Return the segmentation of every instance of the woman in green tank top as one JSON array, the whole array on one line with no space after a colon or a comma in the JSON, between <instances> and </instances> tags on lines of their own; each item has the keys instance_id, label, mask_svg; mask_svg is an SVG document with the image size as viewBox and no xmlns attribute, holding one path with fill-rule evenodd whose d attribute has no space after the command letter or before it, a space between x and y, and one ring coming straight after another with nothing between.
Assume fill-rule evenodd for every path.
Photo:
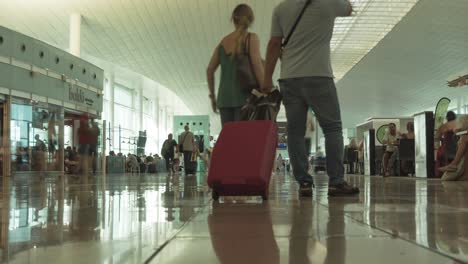
<instances>
[{"instance_id":1,"label":"woman in green tank top","mask_svg":"<svg viewBox=\"0 0 468 264\"><path fill-rule=\"evenodd\" d=\"M263 74L264 70L260 54L260 45L258 36L254 33L249 33L248 29L252 24L254 20L254 15L252 10L247 4L240 4L234 10L232 16L232 20L235 27L235 31L224 37L220 44L216 47L209 64L207 71L207 76L209 88L209 97L211 101L212 108L214 112L220 111L222 125L227 122L238 121L240 117L240 110L249 95L248 91L240 86L237 76L237 69L234 60L235 56L242 53L244 49L244 45L248 35L250 34L249 43L250 47L249 52L251 59L254 72L260 85L263 83ZM215 95L215 80L214 76L217 69L221 64L221 76L218 93L218 96Z\"/></svg>"}]
</instances>

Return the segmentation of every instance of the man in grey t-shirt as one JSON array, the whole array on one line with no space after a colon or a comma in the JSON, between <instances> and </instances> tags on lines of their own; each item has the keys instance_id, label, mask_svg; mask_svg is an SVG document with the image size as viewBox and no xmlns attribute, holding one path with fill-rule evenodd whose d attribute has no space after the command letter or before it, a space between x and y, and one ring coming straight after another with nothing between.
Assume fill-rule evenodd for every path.
<instances>
[{"instance_id":1,"label":"man in grey t-shirt","mask_svg":"<svg viewBox=\"0 0 468 264\"><path fill-rule=\"evenodd\" d=\"M308 172L308 165L304 136L308 106L312 107L325 135L327 159L327 170L329 177L329 196L358 194L359 189L348 185L344 180L343 154L344 150L340 109L336 89L333 78L330 55L330 42L332 37L335 19L339 16L350 16L352 12L352 5L346 0L285 0L276 7L273 13L272 22L271 37L267 51L264 82L262 88L264 92L270 91L273 85L272 78L276 64L281 53L282 42L289 34L302 9L310 2L305 9L304 13L288 43L283 49L282 53L280 86L288 122L288 148L294 175L300 186L300 196L312 196L313 179Z\"/></svg>"}]
</instances>

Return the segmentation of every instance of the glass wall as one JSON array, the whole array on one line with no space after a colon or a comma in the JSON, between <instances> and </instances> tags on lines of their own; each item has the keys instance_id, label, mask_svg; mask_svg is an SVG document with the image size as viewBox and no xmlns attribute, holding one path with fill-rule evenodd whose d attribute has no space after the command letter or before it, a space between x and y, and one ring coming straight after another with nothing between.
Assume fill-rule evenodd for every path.
<instances>
[{"instance_id":1,"label":"glass wall","mask_svg":"<svg viewBox=\"0 0 468 264\"><path fill-rule=\"evenodd\" d=\"M150 155L159 154L161 145L166 138L168 133L172 133L172 120L173 114L168 106L159 107L159 103L156 99L143 96L142 87L129 87L118 82L117 83L110 77L106 82L105 88L102 119L107 121L109 127L107 131L106 145L108 154L111 151L125 155L129 153L137 154L137 146L139 131L146 131L146 136L145 155Z\"/></svg>"},{"instance_id":2,"label":"glass wall","mask_svg":"<svg viewBox=\"0 0 468 264\"><path fill-rule=\"evenodd\" d=\"M64 119L62 107L57 106L25 99L11 98L10 123L10 127L12 171L20 172L39 171L37 172L54 171L62 171L63 158L59 155L63 152L63 144L60 143L61 134L60 124L63 124Z\"/></svg>"},{"instance_id":3,"label":"glass wall","mask_svg":"<svg viewBox=\"0 0 468 264\"><path fill-rule=\"evenodd\" d=\"M154 116L155 111L155 107L154 102L147 98L143 96L143 104L142 108L143 114L143 120L142 129L147 131L146 153L151 154L159 153L158 146L157 128L156 124L157 120Z\"/></svg>"},{"instance_id":4,"label":"glass wall","mask_svg":"<svg viewBox=\"0 0 468 264\"><path fill-rule=\"evenodd\" d=\"M133 93L131 89L124 87L120 85L115 85L114 88L114 123L113 121L114 130L113 149L121 153L126 154L130 153L134 154L136 151L136 136L138 132L137 125L137 114L135 110Z\"/></svg>"}]
</instances>

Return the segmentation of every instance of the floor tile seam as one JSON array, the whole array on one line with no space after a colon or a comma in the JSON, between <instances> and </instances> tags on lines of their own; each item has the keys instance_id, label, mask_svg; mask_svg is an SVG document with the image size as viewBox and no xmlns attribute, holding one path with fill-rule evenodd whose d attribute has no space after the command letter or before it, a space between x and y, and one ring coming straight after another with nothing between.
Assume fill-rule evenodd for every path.
<instances>
[{"instance_id":1,"label":"floor tile seam","mask_svg":"<svg viewBox=\"0 0 468 264\"><path fill-rule=\"evenodd\" d=\"M193 214L176 232L160 246L156 248L154 253L149 256L149 257L142 263L147 264L151 263L152 260L156 258L157 255L173 241L177 239L178 236L187 226L190 223L209 206L213 199L209 199L205 205L201 206L199 211Z\"/></svg>"},{"instance_id":2,"label":"floor tile seam","mask_svg":"<svg viewBox=\"0 0 468 264\"><path fill-rule=\"evenodd\" d=\"M395 235L391 233L386 230L373 225L368 224L354 217L348 213L347 214L346 212L342 214L349 219L353 221L362 225L367 226L371 228L389 235L390 236L395 239L399 239L400 240L405 241L420 248L422 248L434 253L452 260L457 262L459 263L468 264L468 262L459 259L445 253L441 251L428 247L419 244L414 241L410 240L398 235L395 236ZM315 202L320 206L327 208L330 208L327 205L316 201L313 202Z\"/></svg>"},{"instance_id":3,"label":"floor tile seam","mask_svg":"<svg viewBox=\"0 0 468 264\"><path fill-rule=\"evenodd\" d=\"M308 235L276 235L272 236L275 238L282 239L288 238L289 239L303 239L305 238L314 240L319 241L325 238L325 239L333 238L331 239L340 238L346 238L353 239L370 238L372 239L377 238L386 239L393 238L393 237L387 234L383 235L368 235L370 234L362 235L351 235L341 234L337 234L335 235L331 235L327 236L327 235L322 236L316 235L318 236ZM213 237L210 235L194 235L196 236L188 235L183 235L179 236L179 235L175 238L177 239L192 240L201 239L210 239ZM256 238L263 237L257 235L255 236L241 236L245 239Z\"/></svg>"}]
</instances>

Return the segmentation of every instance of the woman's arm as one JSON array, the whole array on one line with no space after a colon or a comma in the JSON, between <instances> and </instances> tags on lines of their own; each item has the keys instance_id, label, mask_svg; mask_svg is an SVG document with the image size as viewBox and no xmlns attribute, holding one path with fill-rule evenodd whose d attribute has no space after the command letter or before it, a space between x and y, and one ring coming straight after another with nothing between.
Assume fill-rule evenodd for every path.
<instances>
[{"instance_id":1,"label":"woman's arm","mask_svg":"<svg viewBox=\"0 0 468 264\"><path fill-rule=\"evenodd\" d=\"M260 86L258 89L262 88L264 76L264 67L261 56L260 47L260 42L258 37L256 33L251 33L250 43L250 51L249 49L251 61L255 75Z\"/></svg>"},{"instance_id":2,"label":"woman's arm","mask_svg":"<svg viewBox=\"0 0 468 264\"><path fill-rule=\"evenodd\" d=\"M207 79L209 91L209 97L211 101L213 111L216 112L216 105L215 84L215 73L220 64L219 59L218 52L219 46L217 46L211 58L206 72L207 74Z\"/></svg>"}]
</instances>

